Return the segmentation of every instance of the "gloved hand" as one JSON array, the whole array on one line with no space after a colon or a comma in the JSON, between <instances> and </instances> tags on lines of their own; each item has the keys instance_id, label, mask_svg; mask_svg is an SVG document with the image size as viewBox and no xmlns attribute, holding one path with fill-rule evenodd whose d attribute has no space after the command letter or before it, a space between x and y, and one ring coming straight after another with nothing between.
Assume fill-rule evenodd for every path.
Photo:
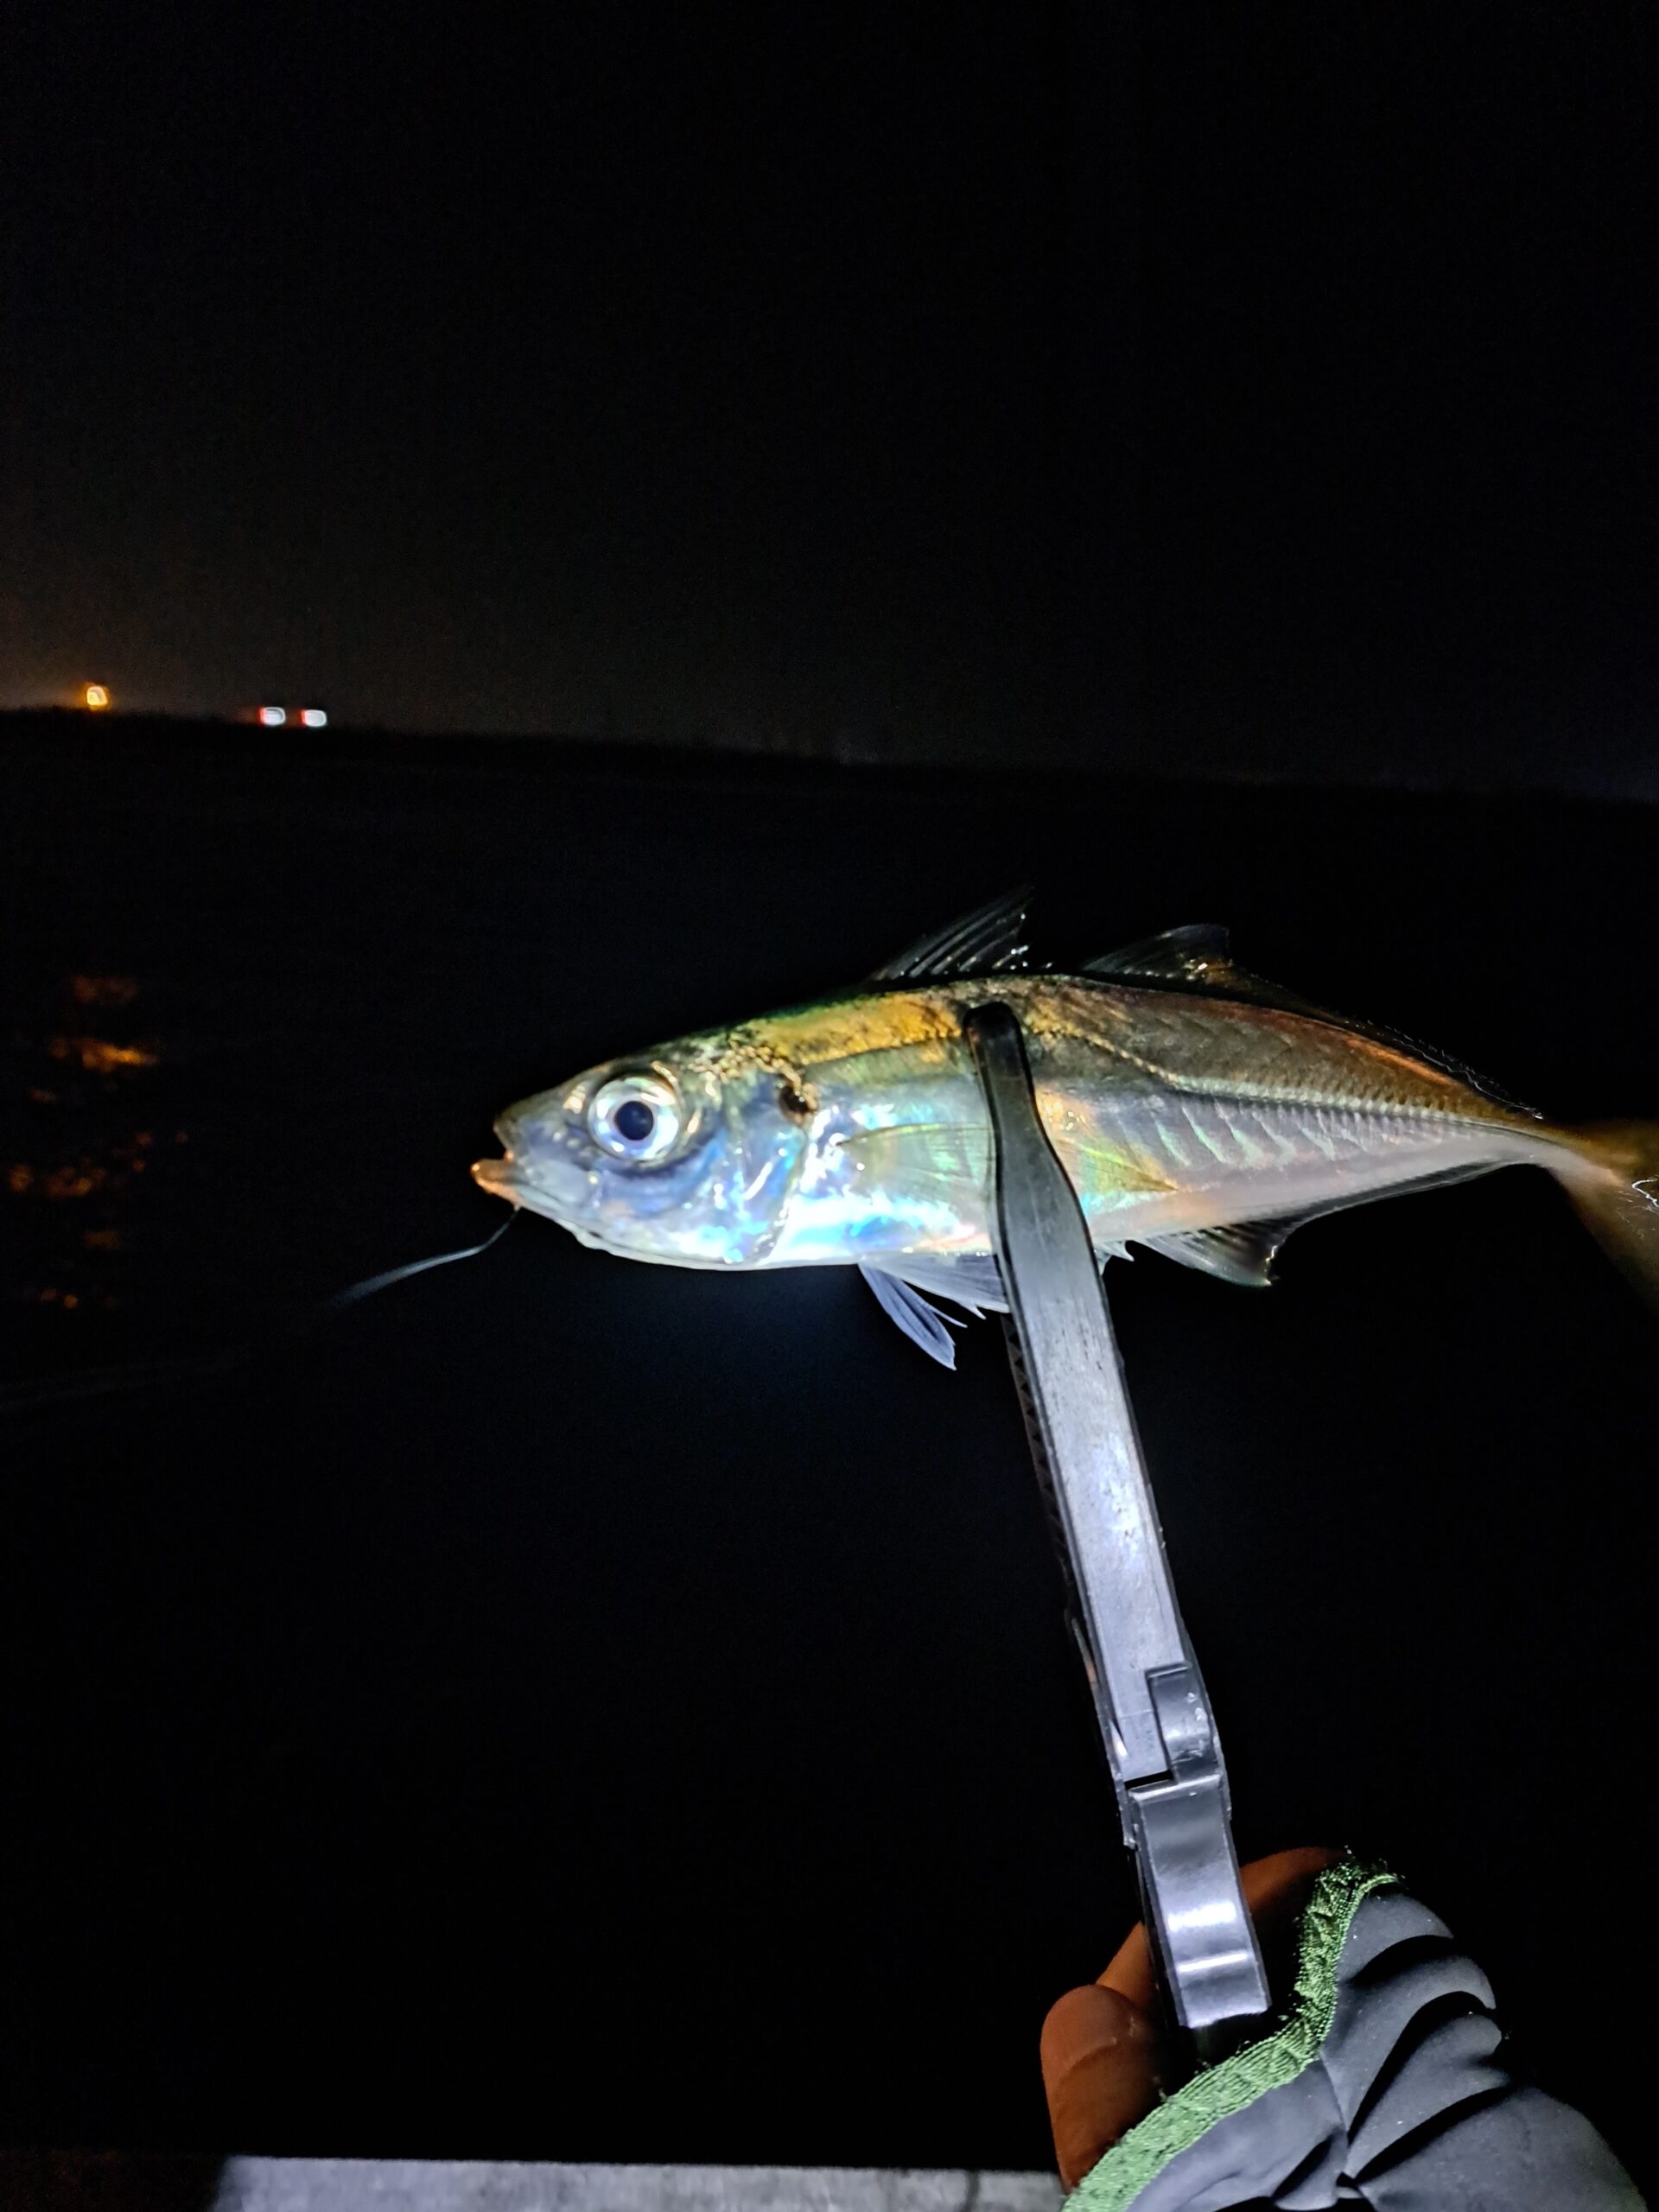
<instances>
[{"instance_id":1,"label":"gloved hand","mask_svg":"<svg viewBox=\"0 0 1659 2212\"><path fill-rule=\"evenodd\" d=\"M1642 2199L1604 2140L1580 2114L1511 2076L1502 2060L1490 1986L1441 1924L1392 1877L1320 1850L1287 1852L1244 1867L1240 1876L1280 2007L1260 2037L1166 2094L1170 2070L1152 2014L1153 1976L1145 1931L1137 1927L1096 1983L1069 1993L1052 2008L1043 2029L1040 2054L1059 2166L1071 2212L1309 2212L1344 2204L1370 2205L1377 2212L1640 2212Z\"/></svg>"}]
</instances>

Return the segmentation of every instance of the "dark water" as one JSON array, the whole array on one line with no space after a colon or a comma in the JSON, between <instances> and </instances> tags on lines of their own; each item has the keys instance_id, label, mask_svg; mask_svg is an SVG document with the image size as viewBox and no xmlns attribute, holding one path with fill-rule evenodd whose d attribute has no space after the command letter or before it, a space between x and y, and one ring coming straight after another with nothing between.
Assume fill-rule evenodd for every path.
<instances>
[{"instance_id":1,"label":"dark water","mask_svg":"<svg viewBox=\"0 0 1659 2212\"><path fill-rule=\"evenodd\" d=\"M842 983L939 918L1024 877L1045 887L1058 944L1084 953L1179 920L1227 919L1249 965L1446 1045L1554 1111L1659 1113L1650 950L1656 817L1589 805L943 779L476 750L245 753L156 729L83 735L22 723L4 743L6 1284L14 1382L251 1347L225 1371L8 1414L0 1494L0 2136L288 2152L1027 2165L1047 2157L1034 2039L1049 1999L1102 1967L1134 1910L996 1332L972 1330L953 1378L904 1344L850 1274L728 1281L607 1261L530 1220L483 1260L421 1276L308 1336L283 1332L308 1302L359 1275L486 1235L500 1215L466 1176L502 1103L618 1049ZM1483 1959L1535 2071L1588 2107L1632 2162L1643 2152L1646 1821L1655 1326L1541 1178L1517 1173L1317 1225L1293 1245L1274 1294L1253 1298L1148 1258L1109 1283L1185 1607L1226 1730L1243 1852L1346 1838L1400 1866Z\"/></svg>"}]
</instances>

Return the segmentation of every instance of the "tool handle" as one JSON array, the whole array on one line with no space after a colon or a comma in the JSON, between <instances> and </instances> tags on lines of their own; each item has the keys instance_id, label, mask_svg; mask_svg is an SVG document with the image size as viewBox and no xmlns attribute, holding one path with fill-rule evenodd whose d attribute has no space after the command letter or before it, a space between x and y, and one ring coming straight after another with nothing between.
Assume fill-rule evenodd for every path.
<instances>
[{"instance_id":1,"label":"tool handle","mask_svg":"<svg viewBox=\"0 0 1659 2212\"><path fill-rule=\"evenodd\" d=\"M990 1115L995 1182L994 1236L1010 1312L1013 1365L1039 1476L1059 1533L1082 1649L1121 1810L1125 1843L1135 1852L1152 1950L1179 2026L1213 2044L1221 2023L1261 2014L1269 2001L1258 1946L1240 1891L1224 1766L1205 1688L1179 1610L1085 1217L1040 1120L1020 1022L1007 1005L994 1001L971 1010L964 1025Z\"/></svg>"}]
</instances>

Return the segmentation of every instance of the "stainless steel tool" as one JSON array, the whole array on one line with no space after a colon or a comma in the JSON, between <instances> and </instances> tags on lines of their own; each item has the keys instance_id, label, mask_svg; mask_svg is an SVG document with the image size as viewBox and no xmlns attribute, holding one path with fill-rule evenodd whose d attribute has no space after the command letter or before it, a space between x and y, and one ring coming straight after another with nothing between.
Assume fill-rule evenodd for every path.
<instances>
[{"instance_id":1,"label":"stainless steel tool","mask_svg":"<svg viewBox=\"0 0 1659 2212\"><path fill-rule=\"evenodd\" d=\"M1008 1006L994 1001L972 1011L966 1026L994 1130L996 1246L1011 1313L1010 1354L1039 1473L1056 1508L1075 1604L1074 1618L1118 1799L1125 1843L1134 1853L1154 1954L1175 2023L1193 2035L1201 2058L1223 2048L1269 2003L1261 1955L1240 1891L1225 1768L1205 1686L1179 1610L1094 1254L1079 1203L1039 1117L1020 1026Z\"/></svg>"}]
</instances>

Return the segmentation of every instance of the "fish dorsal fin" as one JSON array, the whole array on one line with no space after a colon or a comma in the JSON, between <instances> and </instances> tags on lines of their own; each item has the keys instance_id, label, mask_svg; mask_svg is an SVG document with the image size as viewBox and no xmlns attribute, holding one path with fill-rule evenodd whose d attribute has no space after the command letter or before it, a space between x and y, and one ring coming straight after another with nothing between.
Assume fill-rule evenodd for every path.
<instances>
[{"instance_id":1,"label":"fish dorsal fin","mask_svg":"<svg viewBox=\"0 0 1659 2212\"><path fill-rule=\"evenodd\" d=\"M1031 888L1024 886L933 931L876 969L870 982L895 984L940 982L962 977L1021 971L1025 967L1029 949L1024 931Z\"/></svg>"},{"instance_id":2,"label":"fish dorsal fin","mask_svg":"<svg viewBox=\"0 0 1659 2212\"><path fill-rule=\"evenodd\" d=\"M953 1370L956 1363L956 1347L946 1324L947 1319L918 1291L900 1278L876 1267L861 1263L860 1272L882 1308L904 1335L939 1363Z\"/></svg>"},{"instance_id":3,"label":"fish dorsal fin","mask_svg":"<svg viewBox=\"0 0 1659 2212\"><path fill-rule=\"evenodd\" d=\"M1135 984L1142 982L1269 1008L1348 1031L1404 1054L1463 1084L1497 1105L1539 1119L1538 1113L1452 1056L1395 1028L1338 1014L1236 965L1231 958L1227 930L1216 925L1194 925L1173 929L1085 963L1078 973Z\"/></svg>"},{"instance_id":4,"label":"fish dorsal fin","mask_svg":"<svg viewBox=\"0 0 1659 2212\"><path fill-rule=\"evenodd\" d=\"M1166 931L1085 963L1080 973L1186 984L1214 983L1219 976L1233 974L1228 931L1217 925L1190 925Z\"/></svg>"},{"instance_id":5,"label":"fish dorsal fin","mask_svg":"<svg viewBox=\"0 0 1659 2212\"><path fill-rule=\"evenodd\" d=\"M1292 1232L1313 1215L1302 1214L1260 1222L1242 1223L1209 1230L1141 1239L1149 1248L1178 1262L1241 1286L1266 1288L1273 1283L1272 1266L1278 1251Z\"/></svg>"},{"instance_id":6,"label":"fish dorsal fin","mask_svg":"<svg viewBox=\"0 0 1659 2212\"><path fill-rule=\"evenodd\" d=\"M1318 1005L1236 964L1231 957L1229 931L1216 925L1191 925L1172 929L1087 963L1080 973L1112 978L1131 983L1143 982L1274 1008L1358 1031L1365 1027Z\"/></svg>"}]
</instances>

